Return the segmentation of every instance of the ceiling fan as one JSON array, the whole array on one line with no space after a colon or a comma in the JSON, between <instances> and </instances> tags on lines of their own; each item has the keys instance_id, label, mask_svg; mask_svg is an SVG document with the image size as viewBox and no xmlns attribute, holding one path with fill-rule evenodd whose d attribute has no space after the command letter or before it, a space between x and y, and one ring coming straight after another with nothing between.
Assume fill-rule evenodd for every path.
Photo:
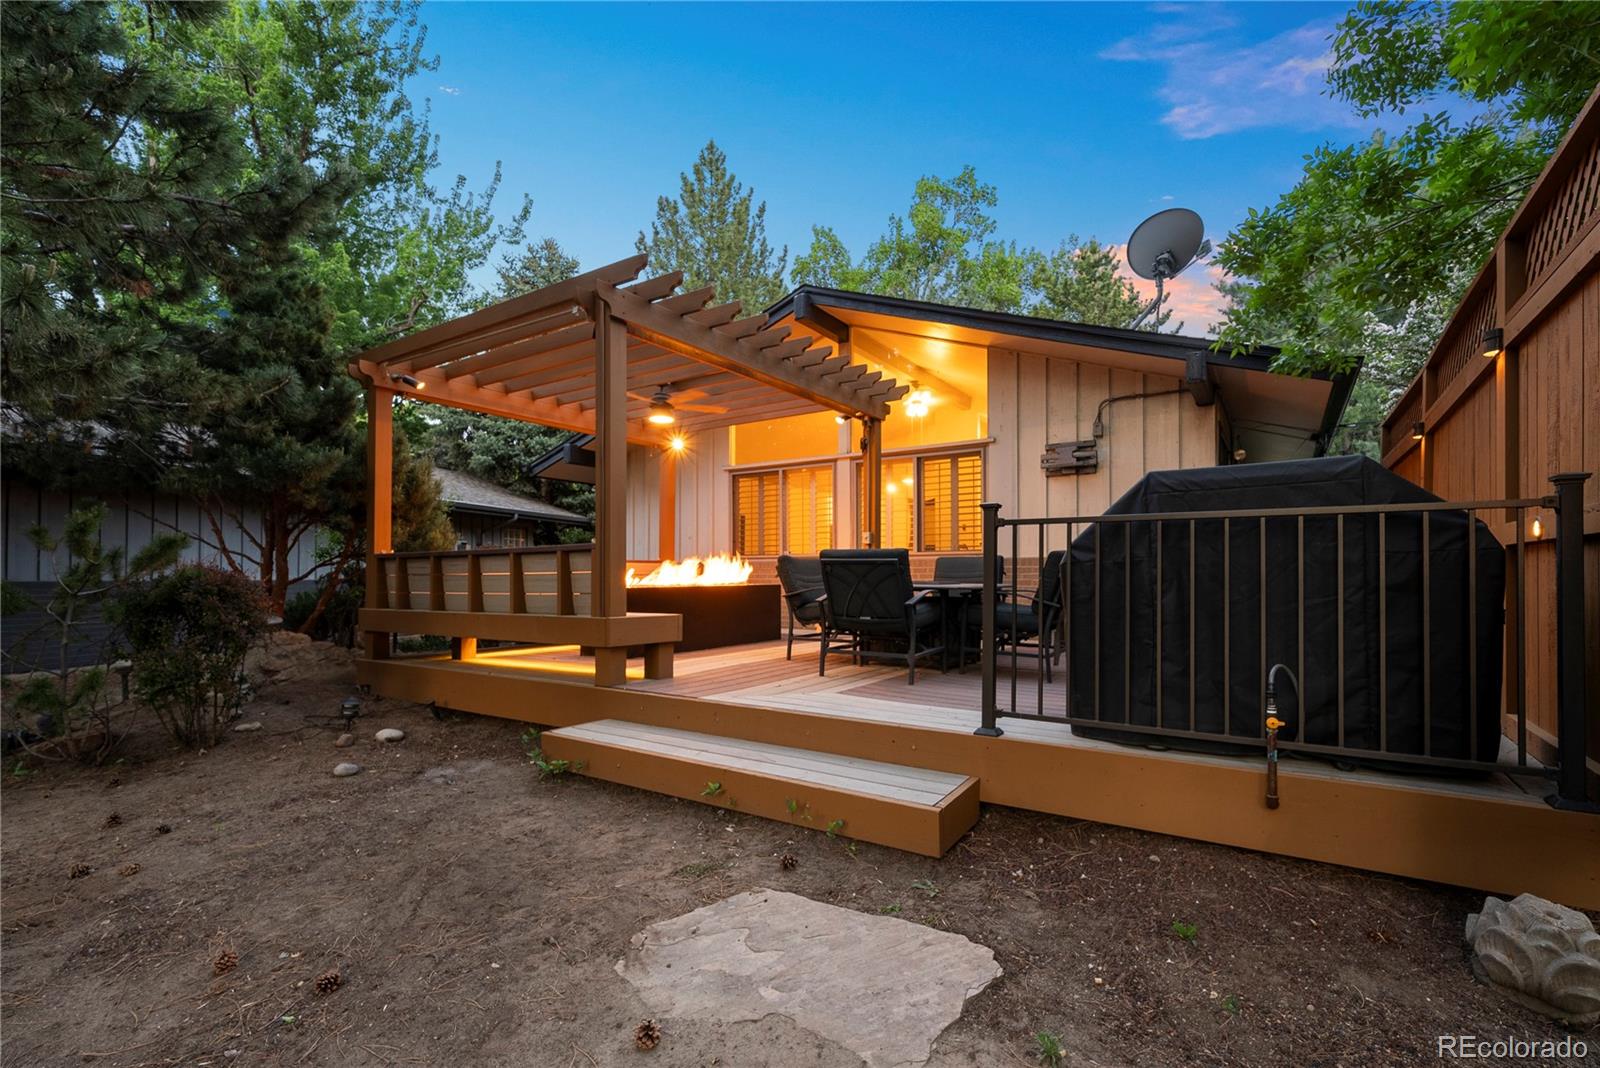
<instances>
[{"instance_id":1,"label":"ceiling fan","mask_svg":"<svg viewBox=\"0 0 1600 1068\"><path fill-rule=\"evenodd\" d=\"M629 391L627 396L649 403L647 421L656 425L670 425L676 421L676 412L680 410L712 414L724 414L728 412L727 407L691 403L695 398L707 396L706 390L694 389L674 391L671 384L667 383L657 387L655 393L648 395Z\"/></svg>"}]
</instances>

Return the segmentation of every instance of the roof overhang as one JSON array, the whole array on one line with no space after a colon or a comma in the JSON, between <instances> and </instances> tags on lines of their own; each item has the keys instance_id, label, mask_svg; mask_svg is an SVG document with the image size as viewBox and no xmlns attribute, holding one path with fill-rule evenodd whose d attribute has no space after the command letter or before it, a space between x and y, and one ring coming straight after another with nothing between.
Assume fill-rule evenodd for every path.
<instances>
[{"instance_id":1,"label":"roof overhang","mask_svg":"<svg viewBox=\"0 0 1600 1068\"><path fill-rule=\"evenodd\" d=\"M1321 455L1345 408L1355 373L1289 376L1270 370L1278 350L1264 347L1235 355L1217 351L1213 339L1096 326L804 285L768 309L769 324L809 330L841 345L851 340L852 331L864 331L875 337L929 339L1045 355L1177 378L1202 405L1221 398L1236 436L1243 435L1248 455L1276 459Z\"/></svg>"}]
</instances>

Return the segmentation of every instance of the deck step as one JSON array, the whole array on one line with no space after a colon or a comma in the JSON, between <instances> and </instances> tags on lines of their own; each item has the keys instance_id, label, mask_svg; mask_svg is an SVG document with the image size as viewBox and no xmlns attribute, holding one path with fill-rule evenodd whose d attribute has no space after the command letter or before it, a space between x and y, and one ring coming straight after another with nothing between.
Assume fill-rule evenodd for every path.
<instances>
[{"instance_id":1,"label":"deck step","mask_svg":"<svg viewBox=\"0 0 1600 1068\"><path fill-rule=\"evenodd\" d=\"M571 761L575 771L585 775L814 829L936 857L941 855L977 821L979 781L974 777L658 726L608 719L545 731L540 741L547 758Z\"/></svg>"}]
</instances>

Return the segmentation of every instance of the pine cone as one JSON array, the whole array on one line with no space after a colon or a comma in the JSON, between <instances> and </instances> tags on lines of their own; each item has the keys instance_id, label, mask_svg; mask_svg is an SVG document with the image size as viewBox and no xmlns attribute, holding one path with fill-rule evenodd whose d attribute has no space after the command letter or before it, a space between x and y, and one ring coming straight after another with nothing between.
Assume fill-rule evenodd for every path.
<instances>
[{"instance_id":1,"label":"pine cone","mask_svg":"<svg viewBox=\"0 0 1600 1068\"><path fill-rule=\"evenodd\" d=\"M123 823L121 815L113 811L106 819L103 826L108 829L119 826Z\"/></svg>"},{"instance_id":2,"label":"pine cone","mask_svg":"<svg viewBox=\"0 0 1600 1068\"><path fill-rule=\"evenodd\" d=\"M635 1045L640 1051L651 1051L660 1043L662 1032L654 1020L650 1019L643 1022L636 1027L634 1034Z\"/></svg>"},{"instance_id":3,"label":"pine cone","mask_svg":"<svg viewBox=\"0 0 1600 1068\"><path fill-rule=\"evenodd\" d=\"M136 862L132 862L122 866L119 870L119 876L128 877L138 874L141 869L141 865Z\"/></svg>"},{"instance_id":4,"label":"pine cone","mask_svg":"<svg viewBox=\"0 0 1600 1068\"><path fill-rule=\"evenodd\" d=\"M797 860L792 854L786 853L781 856L779 861L781 869L785 871L793 871L797 866Z\"/></svg>"},{"instance_id":5,"label":"pine cone","mask_svg":"<svg viewBox=\"0 0 1600 1068\"><path fill-rule=\"evenodd\" d=\"M157 833L163 835L171 833L173 829L169 824L162 823L158 825L156 829Z\"/></svg>"},{"instance_id":6,"label":"pine cone","mask_svg":"<svg viewBox=\"0 0 1600 1068\"><path fill-rule=\"evenodd\" d=\"M91 875L94 869L89 865L85 863L76 863L69 869L69 879L78 879Z\"/></svg>"},{"instance_id":7,"label":"pine cone","mask_svg":"<svg viewBox=\"0 0 1600 1068\"><path fill-rule=\"evenodd\" d=\"M342 984L342 977L338 969L328 969L316 978L315 985L318 992L325 995L330 994L339 988Z\"/></svg>"},{"instance_id":8,"label":"pine cone","mask_svg":"<svg viewBox=\"0 0 1600 1068\"><path fill-rule=\"evenodd\" d=\"M239 963L239 954L235 951L230 949L224 951L216 957L213 963L214 974L220 976L233 969Z\"/></svg>"}]
</instances>

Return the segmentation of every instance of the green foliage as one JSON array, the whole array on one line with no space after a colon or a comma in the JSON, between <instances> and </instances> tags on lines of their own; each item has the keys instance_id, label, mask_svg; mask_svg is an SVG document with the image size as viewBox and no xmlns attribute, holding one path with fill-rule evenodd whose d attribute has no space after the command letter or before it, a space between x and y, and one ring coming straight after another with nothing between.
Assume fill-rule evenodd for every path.
<instances>
[{"instance_id":1,"label":"green foliage","mask_svg":"<svg viewBox=\"0 0 1600 1068\"><path fill-rule=\"evenodd\" d=\"M545 237L538 241L530 243L518 253L505 255L497 269L499 289L494 299L506 299L547 287L579 274L580 266L578 259L568 254L553 237Z\"/></svg>"},{"instance_id":2,"label":"green foliage","mask_svg":"<svg viewBox=\"0 0 1600 1068\"><path fill-rule=\"evenodd\" d=\"M1056 1068L1065 1062L1065 1051L1058 1035L1048 1031L1038 1031L1034 1037L1037 1057L1041 1063L1051 1068Z\"/></svg>"},{"instance_id":3,"label":"green foliage","mask_svg":"<svg viewBox=\"0 0 1600 1068\"><path fill-rule=\"evenodd\" d=\"M812 249L796 258L793 282L1003 311L1019 311L1023 306L1034 254L992 238L997 225L989 213L999 200L994 186L980 182L970 164L951 180L928 175L917 181L907 215L890 215L885 234L872 243L860 263L854 263L840 238L828 227L814 227Z\"/></svg>"},{"instance_id":4,"label":"green foliage","mask_svg":"<svg viewBox=\"0 0 1600 1068\"><path fill-rule=\"evenodd\" d=\"M1031 266L1030 285L1037 295L1029 310L1030 314L1066 321L1123 328L1130 327L1146 303L1132 283L1118 273L1121 261L1113 251L1093 238L1083 241L1072 235L1052 252L1035 257ZM1154 331L1165 325L1173 313L1163 311L1151 314L1141 325L1143 329Z\"/></svg>"},{"instance_id":5,"label":"green foliage","mask_svg":"<svg viewBox=\"0 0 1600 1068\"><path fill-rule=\"evenodd\" d=\"M542 732L535 728L530 728L520 735L530 763L538 769L540 779L558 778L570 772L581 772L584 766L582 762L575 762L562 759L551 759L543 752L541 742Z\"/></svg>"},{"instance_id":6,"label":"green foliage","mask_svg":"<svg viewBox=\"0 0 1600 1068\"><path fill-rule=\"evenodd\" d=\"M1198 931L1197 925L1182 921L1174 920L1171 926L1171 931L1182 940L1192 942L1196 940Z\"/></svg>"},{"instance_id":7,"label":"green foliage","mask_svg":"<svg viewBox=\"0 0 1600 1068\"><path fill-rule=\"evenodd\" d=\"M940 893L937 887L931 880L925 879L914 880L911 886L912 888L921 891L930 899L937 896Z\"/></svg>"},{"instance_id":8,"label":"green foliage","mask_svg":"<svg viewBox=\"0 0 1600 1068\"><path fill-rule=\"evenodd\" d=\"M431 460L426 453L414 449L407 434L397 426L393 435L393 518L392 541L395 551L403 552L444 550L455 547L456 538Z\"/></svg>"},{"instance_id":9,"label":"green foliage","mask_svg":"<svg viewBox=\"0 0 1600 1068\"><path fill-rule=\"evenodd\" d=\"M193 749L214 746L225 721L241 706L245 688L243 665L247 652L261 640L267 630L267 604L259 587L241 576L213 567L189 566L122 591L117 605L131 646L136 694L152 709L176 741Z\"/></svg>"},{"instance_id":10,"label":"green foliage","mask_svg":"<svg viewBox=\"0 0 1600 1068\"><path fill-rule=\"evenodd\" d=\"M8 614L37 607L44 620L35 631L19 634L8 630L5 659L8 672L32 672L7 703L7 712L19 720L23 730L54 740L54 751L66 756L103 758L115 742L104 665L120 635L115 603L129 588L175 565L189 539L181 534L159 535L129 560L121 548L105 548L99 535L108 510L99 502L79 507L69 514L60 537L39 526L29 532L30 541L52 562L54 584L45 599L36 603L13 588L7 593ZM72 650L80 644L85 627L98 619L111 623L89 668L70 668ZM48 662L29 662L22 657L36 643L54 654Z\"/></svg>"},{"instance_id":11,"label":"green foliage","mask_svg":"<svg viewBox=\"0 0 1600 1068\"><path fill-rule=\"evenodd\" d=\"M1242 1002L1239 994L1229 994L1222 999L1222 1007L1231 1015L1238 1015L1242 1009Z\"/></svg>"},{"instance_id":12,"label":"green foliage","mask_svg":"<svg viewBox=\"0 0 1600 1068\"><path fill-rule=\"evenodd\" d=\"M748 314L761 311L785 294L783 279L788 257L787 247L774 254L765 235L765 202L756 203L753 188L747 191L728 168L726 154L711 140L700 152L689 173L680 174L679 198L658 197L656 215L647 237L642 231L636 241L637 250L648 254L653 271L683 271L685 290L713 286L719 302L739 300Z\"/></svg>"},{"instance_id":13,"label":"green foliage","mask_svg":"<svg viewBox=\"0 0 1600 1068\"><path fill-rule=\"evenodd\" d=\"M886 915L897 915L901 913L903 907L898 903L892 903L880 907L880 913Z\"/></svg>"},{"instance_id":14,"label":"green foliage","mask_svg":"<svg viewBox=\"0 0 1600 1068\"><path fill-rule=\"evenodd\" d=\"M826 836L830 838L835 838L844 829L846 821L840 818L830 820L825 829Z\"/></svg>"},{"instance_id":15,"label":"green foliage","mask_svg":"<svg viewBox=\"0 0 1600 1068\"><path fill-rule=\"evenodd\" d=\"M1266 342L1283 347L1280 369L1293 372L1356 367L1364 340L1377 330L1402 335L1438 320L1457 300L1600 76L1600 9L1594 5L1510 3L1487 5L1362 3L1343 21L1334 43L1330 90L1369 116L1455 94L1479 105L1470 118L1458 119L1443 111L1423 115L1392 137L1381 133L1358 145L1322 147L1308 157L1299 183L1270 208L1253 211L1220 247L1216 263L1250 285L1227 312L1220 343L1235 350ZM1421 343L1408 337L1404 344L1414 351Z\"/></svg>"},{"instance_id":16,"label":"green foliage","mask_svg":"<svg viewBox=\"0 0 1600 1068\"><path fill-rule=\"evenodd\" d=\"M717 781L708 780L704 789L702 790L701 795L707 797L715 797L723 791L723 787L721 783Z\"/></svg>"}]
</instances>

